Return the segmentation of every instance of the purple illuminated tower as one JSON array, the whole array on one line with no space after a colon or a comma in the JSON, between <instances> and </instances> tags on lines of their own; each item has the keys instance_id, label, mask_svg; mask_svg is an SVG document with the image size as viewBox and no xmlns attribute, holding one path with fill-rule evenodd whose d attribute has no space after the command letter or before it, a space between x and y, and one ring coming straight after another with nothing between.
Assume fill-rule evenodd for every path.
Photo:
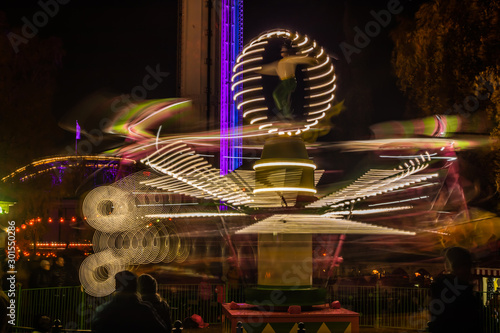
<instances>
[{"instance_id":1,"label":"purple illuminated tower","mask_svg":"<svg viewBox=\"0 0 500 333\"><path fill-rule=\"evenodd\" d=\"M220 174L224 175L238 168L242 162L241 138L235 138L240 134L242 118L237 109L235 101L233 99L237 89L231 90L231 78L233 74L232 69L235 65L236 59L242 48L243 36L243 0L221 0L221 34L220 38L221 56L220 71L221 75L220 86L220 132L221 136L220 143Z\"/></svg>"}]
</instances>

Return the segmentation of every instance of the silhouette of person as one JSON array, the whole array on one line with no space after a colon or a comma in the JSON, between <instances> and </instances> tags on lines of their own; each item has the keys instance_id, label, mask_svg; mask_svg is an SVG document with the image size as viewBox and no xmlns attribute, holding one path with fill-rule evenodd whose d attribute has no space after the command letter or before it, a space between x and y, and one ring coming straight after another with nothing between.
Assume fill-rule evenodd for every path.
<instances>
[{"instance_id":1,"label":"silhouette of person","mask_svg":"<svg viewBox=\"0 0 500 333\"><path fill-rule=\"evenodd\" d=\"M262 65L262 69L258 70L258 73L266 75L278 75L281 81L274 90L272 95L276 107L281 113L284 118L294 120L291 97L297 86L297 81L295 76L296 66L302 64L309 65L313 65L317 63L316 59L312 57L294 55L291 46L286 43L282 45L280 53L282 58L280 60L267 64Z\"/></svg>"},{"instance_id":2,"label":"silhouette of person","mask_svg":"<svg viewBox=\"0 0 500 333\"><path fill-rule=\"evenodd\" d=\"M430 291L431 297L429 308L431 319L428 325L429 331L435 333L461 333L482 332L482 304L479 298L474 295L471 283L470 285L472 264L472 257L469 251L460 247L451 247L445 253L445 274L439 275L431 285Z\"/></svg>"},{"instance_id":3,"label":"silhouette of person","mask_svg":"<svg viewBox=\"0 0 500 333\"><path fill-rule=\"evenodd\" d=\"M65 261L63 257L57 257L51 270L51 280L52 278L51 286L56 287L62 287L67 285L67 272L65 266Z\"/></svg>"},{"instance_id":4,"label":"silhouette of person","mask_svg":"<svg viewBox=\"0 0 500 333\"><path fill-rule=\"evenodd\" d=\"M41 260L40 265L32 274L30 278L30 285L29 283L30 288L46 288L51 286L52 280L52 276L50 271L51 265L50 267L50 262L47 260Z\"/></svg>"},{"instance_id":5,"label":"silhouette of person","mask_svg":"<svg viewBox=\"0 0 500 333\"><path fill-rule=\"evenodd\" d=\"M132 272L124 270L115 274L116 290L111 300L97 308L91 321L92 332L99 333L108 333L112 332L129 333L143 332L160 333L165 333L169 332L155 310L147 303L142 301L137 291L137 276Z\"/></svg>"},{"instance_id":6,"label":"silhouette of person","mask_svg":"<svg viewBox=\"0 0 500 333\"><path fill-rule=\"evenodd\" d=\"M45 315L39 315L35 317L34 325L34 329L33 333L47 333L51 332L52 326L51 318Z\"/></svg>"},{"instance_id":7,"label":"silhouette of person","mask_svg":"<svg viewBox=\"0 0 500 333\"><path fill-rule=\"evenodd\" d=\"M138 288L141 295L142 301L149 303L156 311L158 315L163 321L165 325L169 332L171 331L172 327L172 323L170 307L168 303L158 294L158 287L157 282L152 275L144 274L138 277Z\"/></svg>"}]
</instances>

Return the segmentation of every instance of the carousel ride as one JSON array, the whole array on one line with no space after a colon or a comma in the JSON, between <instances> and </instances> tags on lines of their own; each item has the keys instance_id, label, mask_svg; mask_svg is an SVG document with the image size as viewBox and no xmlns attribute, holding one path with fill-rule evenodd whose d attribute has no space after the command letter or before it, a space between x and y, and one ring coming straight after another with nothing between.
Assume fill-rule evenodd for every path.
<instances>
[{"instance_id":1,"label":"carousel ride","mask_svg":"<svg viewBox=\"0 0 500 333\"><path fill-rule=\"evenodd\" d=\"M460 141L441 138L419 147L414 140L378 140L352 143L349 147L354 150L385 149L385 155L393 154L382 167L369 169L353 180L334 189L323 181L325 170L319 170L310 154L322 145L309 143L340 109L335 102L336 79L334 66L326 51L308 36L286 30L273 30L260 35L247 44L237 59L231 80L237 109L247 124L234 133L224 134L224 139L242 139L251 153L242 153L247 158L241 167L222 176L213 158L203 153L219 144L222 135L218 132L162 135L158 128L174 115L182 115L182 111L190 107L189 100L173 99L150 101L127 107L117 113L107 129L111 133L127 136L127 144L113 151L114 155L141 161L146 168L109 185L96 188L87 194L83 203L83 213L89 225L96 229L93 241L94 253L83 262L80 269L80 280L86 292L95 296L106 296L114 291L114 274L135 265L181 262L190 256L190 237L203 230L204 221L219 219L224 230L219 230L230 250L229 256L236 267L242 265L230 239L239 235L252 235L257 238L257 285L246 290L246 303L254 304L271 301L276 306L304 305L309 306L325 303L326 286L313 286L315 241L322 235L339 235L324 267L326 282L342 261L341 252L343 241L350 235L392 235L396 237L414 237L419 230L356 221L353 217L411 211L416 200L436 195L436 184L443 182L443 173L453 160L450 151L456 149ZM458 124L456 118L442 116L427 127L437 126L443 134L450 124ZM414 199L387 201L384 196L409 189ZM411 150L413 154L401 155L400 149ZM273 297L277 290L286 297ZM321 159L329 159L323 148ZM249 155L260 150L260 157Z\"/></svg>"}]
</instances>

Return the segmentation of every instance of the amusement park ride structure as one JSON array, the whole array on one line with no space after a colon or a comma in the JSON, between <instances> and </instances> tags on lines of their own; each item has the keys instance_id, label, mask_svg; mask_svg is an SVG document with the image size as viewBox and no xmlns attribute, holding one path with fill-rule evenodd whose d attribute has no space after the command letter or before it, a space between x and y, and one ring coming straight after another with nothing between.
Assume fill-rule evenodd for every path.
<instances>
[{"instance_id":1,"label":"amusement park ride structure","mask_svg":"<svg viewBox=\"0 0 500 333\"><path fill-rule=\"evenodd\" d=\"M111 185L96 188L85 197L83 211L87 222L97 230L93 241L95 254L85 259L80 270L80 279L87 293L99 296L107 295L114 290L113 274L134 265L185 260L189 255L189 248L181 244L190 233L180 220L221 218L228 243L235 234L258 234L257 287L247 289L247 303L273 299L269 295L277 289L286 294L286 302L280 305L315 305L325 303L325 287L313 287L313 242L315 235L340 235L328 271L329 277L341 261L340 253L346 234L367 234L411 236L416 232L353 221L352 216L385 213L413 209L408 203L388 204L380 208L361 208L364 201L395 190L408 188L438 177L440 173L427 171L438 153L422 150L389 167L371 169L344 187L319 195L316 188L323 174L308 155L308 146L301 137L311 131L324 119L329 119L335 108L333 104L336 78L333 64L323 48L307 36L287 30L273 30L259 35L243 48L234 65L231 85L236 108L248 123L237 131L216 133L209 132L170 136L145 135L140 141L137 135L148 132L142 126L147 118L148 127L163 120L166 114L188 102L184 100L165 100L138 105L130 111L126 127L135 135L135 142L117 152L129 158L138 158L150 169L124 178ZM219 140L254 140L254 146L264 141L261 157L253 164L253 170L241 168L224 173L207 161L199 151L201 147L217 145ZM288 78L297 81L294 88L276 93L287 78L281 78L270 98L269 85L261 71L271 62L276 69L287 57L315 59L292 68L297 75ZM306 273L292 279L283 272L298 262ZM293 112L285 117L281 115L280 100L285 103L291 101ZM269 62L270 55L280 49L286 43L293 53L277 56ZM231 225L232 220L247 219L245 225ZM175 224L168 221L176 218Z\"/></svg>"}]
</instances>

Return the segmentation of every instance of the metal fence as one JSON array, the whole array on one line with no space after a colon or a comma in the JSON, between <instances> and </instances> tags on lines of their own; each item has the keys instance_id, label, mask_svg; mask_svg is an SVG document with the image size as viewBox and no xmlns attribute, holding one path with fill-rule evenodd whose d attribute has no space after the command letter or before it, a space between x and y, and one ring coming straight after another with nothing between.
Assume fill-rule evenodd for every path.
<instances>
[{"instance_id":1,"label":"metal fence","mask_svg":"<svg viewBox=\"0 0 500 333\"><path fill-rule=\"evenodd\" d=\"M338 300L343 307L359 313L360 317L360 326L424 331L428 321L428 289L422 288L407 288L368 286L331 286L327 292L328 302ZM80 287L64 287L62 288L28 289L19 289L17 295L17 311L16 326L32 327L36 316L42 314L62 321L64 328L90 330L91 319L96 308L109 300L111 296L98 298L87 295ZM159 293L170 303L173 320L181 320L194 314L199 314L207 323L218 324L222 322L222 311L221 302L244 302L244 288L231 288L226 285L208 285L159 285ZM482 298L485 304L483 318L488 333L500 333L500 329L498 309L487 305L494 295L490 293L483 293Z\"/></svg>"},{"instance_id":2,"label":"metal fence","mask_svg":"<svg viewBox=\"0 0 500 333\"><path fill-rule=\"evenodd\" d=\"M360 313L360 326L395 328L400 328L418 330L422 330L426 328L428 320L428 289L420 288L404 288L392 287L388 288L376 286L333 286L329 288L328 296L330 297L327 301L333 301L338 300L344 308Z\"/></svg>"},{"instance_id":3,"label":"metal fence","mask_svg":"<svg viewBox=\"0 0 500 333\"><path fill-rule=\"evenodd\" d=\"M426 288L411 288L368 286L331 286L328 291L329 302L337 300L341 303L343 307L359 313L360 315L360 326L383 328L389 328L420 331L426 331L429 319L429 304L431 300L429 297L429 290ZM485 305L482 309L482 315L484 332L491 333L500 333L500 319L498 306L494 305L490 302L496 294L490 292L478 293L478 295Z\"/></svg>"}]
</instances>

